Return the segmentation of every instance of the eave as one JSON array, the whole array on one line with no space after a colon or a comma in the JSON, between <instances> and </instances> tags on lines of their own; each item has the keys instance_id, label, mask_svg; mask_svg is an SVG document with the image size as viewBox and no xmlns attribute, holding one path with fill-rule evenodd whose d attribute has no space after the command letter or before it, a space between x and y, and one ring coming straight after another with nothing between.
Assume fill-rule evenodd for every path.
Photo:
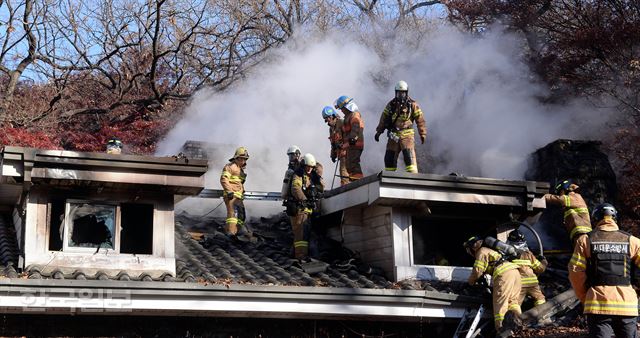
<instances>
[{"instance_id":1,"label":"eave","mask_svg":"<svg viewBox=\"0 0 640 338\"><path fill-rule=\"evenodd\" d=\"M424 318L462 318L466 307L476 307L482 302L481 298L427 291L376 289L328 288L286 286L220 285L208 285L164 282L160 283L147 282L6 279L0 281L0 313L88 314L121 315L197 316L236 317L339 319L420 320Z\"/></svg>"},{"instance_id":2,"label":"eave","mask_svg":"<svg viewBox=\"0 0 640 338\"><path fill-rule=\"evenodd\" d=\"M535 213L545 208L545 203L542 197L549 188L548 183L541 182L506 180L447 175L425 174L412 174L384 171L378 174L366 177L358 181L328 192L322 202L322 214L328 214L353 207L377 204L388 206L411 207L413 202L427 202L427 205L434 204L451 204L455 203L498 206L522 211L524 213Z\"/></svg>"}]
</instances>

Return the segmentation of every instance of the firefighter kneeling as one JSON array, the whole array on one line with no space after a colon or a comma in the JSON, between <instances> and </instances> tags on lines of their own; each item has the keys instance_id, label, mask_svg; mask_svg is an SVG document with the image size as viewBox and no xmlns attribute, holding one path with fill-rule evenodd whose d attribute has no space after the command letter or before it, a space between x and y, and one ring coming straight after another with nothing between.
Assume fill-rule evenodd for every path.
<instances>
[{"instance_id":1,"label":"firefighter kneeling","mask_svg":"<svg viewBox=\"0 0 640 338\"><path fill-rule=\"evenodd\" d=\"M503 321L508 321L508 326L505 322L505 329L513 329L513 326L519 321L519 317L521 313L520 305L518 301L521 288L521 280L517 265L503 258L501 254L497 251L483 246L483 239L475 235L465 242L464 246L466 250L475 260L471 274L468 279L468 283L473 286L485 273L492 276L493 286L492 294L494 319L495 328L499 332L503 331Z\"/></svg>"},{"instance_id":2,"label":"firefighter kneeling","mask_svg":"<svg viewBox=\"0 0 640 338\"><path fill-rule=\"evenodd\" d=\"M584 306L584 312L587 316L590 337L605 337L610 338L615 332L615 337L637 337L638 296L632 285L635 280L633 272L640 267L640 239L625 232L619 230L615 220L617 215L616 209L610 204L605 203L596 207L592 214L591 219L595 224L594 230L586 236L581 236L577 238L573 254L568 266L569 270L569 278L578 298Z\"/></svg>"},{"instance_id":3,"label":"firefighter kneeling","mask_svg":"<svg viewBox=\"0 0 640 338\"><path fill-rule=\"evenodd\" d=\"M308 260L308 253L310 224L312 212L317 211L319 198L321 198L324 188L324 186L321 175L316 168L317 164L313 154L305 154L300 166L294 173L291 185L291 190L289 196L290 203L287 207L287 212L291 219L292 228L294 237L294 252L295 258L304 261Z\"/></svg>"}]
</instances>

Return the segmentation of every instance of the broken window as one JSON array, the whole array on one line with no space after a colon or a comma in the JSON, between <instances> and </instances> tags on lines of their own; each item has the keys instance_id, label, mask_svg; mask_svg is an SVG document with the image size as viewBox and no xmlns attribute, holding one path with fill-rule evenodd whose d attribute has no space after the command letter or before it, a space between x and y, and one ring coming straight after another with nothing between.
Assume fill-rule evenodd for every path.
<instances>
[{"instance_id":1,"label":"broken window","mask_svg":"<svg viewBox=\"0 0 640 338\"><path fill-rule=\"evenodd\" d=\"M118 208L114 205L102 204L87 202L69 202L67 205L67 210L65 222L65 248L100 248L115 249L116 212Z\"/></svg>"}]
</instances>

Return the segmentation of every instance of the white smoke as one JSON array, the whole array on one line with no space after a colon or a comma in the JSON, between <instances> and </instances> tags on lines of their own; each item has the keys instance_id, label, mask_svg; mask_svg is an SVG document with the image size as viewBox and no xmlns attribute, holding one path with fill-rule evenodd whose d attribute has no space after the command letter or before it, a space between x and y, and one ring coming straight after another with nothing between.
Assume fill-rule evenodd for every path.
<instances>
[{"instance_id":1,"label":"white smoke","mask_svg":"<svg viewBox=\"0 0 640 338\"><path fill-rule=\"evenodd\" d=\"M346 33L313 40L299 38L278 50L264 63L244 80L225 92L199 92L187 109L185 116L158 146L158 154L175 154L186 140L205 141L215 145L229 145L211 162L212 172L207 182L208 188L219 188L219 172L237 146L247 146L249 151L247 190L279 191L287 162L286 149L291 143L300 146L303 152L312 152L325 167L325 182L331 183L334 167L329 158L328 128L319 115L324 105L331 105L339 95L353 96L365 119L365 149L362 158L365 175L382 171L386 139L376 144L372 138L382 110L392 97L395 81L402 79L409 83L411 96L422 106L428 129L427 145L417 145L417 152L429 155L430 163L419 163L421 171L444 174L454 171L470 176L518 179L523 177L527 156L538 148L556 139L593 137L593 132L608 114L571 100L568 104L551 106L540 103L539 97L545 95L545 87L537 81L522 61L521 39L495 28L481 37L462 33L449 25L444 25L424 37L415 47L388 40L384 59L356 39L345 38ZM578 119L588 124L575 125ZM381 74L388 74L388 78L380 79ZM398 168L403 168L401 155Z\"/></svg>"}]
</instances>

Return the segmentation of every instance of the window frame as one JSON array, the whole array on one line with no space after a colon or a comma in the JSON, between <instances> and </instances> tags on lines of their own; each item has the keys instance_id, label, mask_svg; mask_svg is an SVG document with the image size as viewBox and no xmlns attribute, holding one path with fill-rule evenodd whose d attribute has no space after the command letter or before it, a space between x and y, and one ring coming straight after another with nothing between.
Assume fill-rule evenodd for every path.
<instances>
[{"instance_id":1,"label":"window frame","mask_svg":"<svg viewBox=\"0 0 640 338\"><path fill-rule=\"evenodd\" d=\"M120 254L120 236L121 226L120 203L104 201L100 201L85 199L65 199L65 211L64 230L62 252L75 253L94 253L97 251L96 247L77 247L69 245L69 232L71 220L69 216L71 204L83 203L86 204L101 205L112 206L115 208L114 237L113 249L102 247L98 250L106 250L106 252L110 252Z\"/></svg>"}]
</instances>

